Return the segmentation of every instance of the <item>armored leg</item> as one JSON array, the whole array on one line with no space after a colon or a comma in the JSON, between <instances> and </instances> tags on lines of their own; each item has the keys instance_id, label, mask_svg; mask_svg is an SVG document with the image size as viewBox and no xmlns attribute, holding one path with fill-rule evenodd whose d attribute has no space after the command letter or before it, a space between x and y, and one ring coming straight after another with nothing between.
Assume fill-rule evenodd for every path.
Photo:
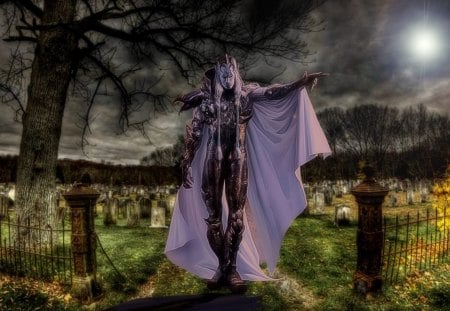
<instances>
[{"instance_id":1,"label":"armored leg","mask_svg":"<svg viewBox=\"0 0 450 311\"><path fill-rule=\"evenodd\" d=\"M210 247L218 258L219 264L216 272L212 279L208 280L208 288L215 289L225 284L225 270L226 264L223 227L221 220L222 210L222 204L221 200L224 181L223 177L221 176L222 170L222 163L216 159L213 154L208 153L205 161L205 165L202 178L202 196L208 211L209 217L205 219L207 226L207 237Z\"/></svg>"},{"instance_id":2,"label":"armored leg","mask_svg":"<svg viewBox=\"0 0 450 311\"><path fill-rule=\"evenodd\" d=\"M232 160L229 167L230 169L226 185L226 194L229 207L229 214L227 228L225 234L225 254L227 263L226 272L227 283L231 291L237 293L242 293L246 291L247 287L246 282L243 281L236 269L236 260L244 229L243 218L247 187L247 171L245 154L241 154L240 159Z\"/></svg>"}]
</instances>

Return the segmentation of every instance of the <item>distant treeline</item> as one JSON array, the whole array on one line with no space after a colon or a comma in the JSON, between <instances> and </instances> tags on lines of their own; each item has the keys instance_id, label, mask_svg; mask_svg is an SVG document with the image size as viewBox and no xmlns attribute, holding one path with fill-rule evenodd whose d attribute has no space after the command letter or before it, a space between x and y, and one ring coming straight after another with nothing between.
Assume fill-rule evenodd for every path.
<instances>
[{"instance_id":1,"label":"distant treeline","mask_svg":"<svg viewBox=\"0 0 450 311\"><path fill-rule=\"evenodd\" d=\"M303 170L303 176L305 180L342 179L355 178L359 171L359 167L363 161L371 163L376 169L378 176L382 178L397 177L403 179L439 178L444 176L446 169L450 163L450 120L448 115L442 115L428 111L424 104L400 110L392 107L371 104L357 106L348 109L334 108L325 109L318 114L318 118L327 136L333 155L325 160L316 160L306 166Z\"/></svg>"},{"instance_id":2,"label":"distant treeline","mask_svg":"<svg viewBox=\"0 0 450 311\"><path fill-rule=\"evenodd\" d=\"M93 183L97 183L117 185L127 184L140 185L159 185L178 184L180 181L179 169L175 167L149 166L126 166L92 162L84 160L77 160L63 159L58 161L56 176L57 181L63 183L73 183L81 180L82 176L87 173L90 177ZM16 175L17 161L18 156L5 155L7 156L0 156L0 182L15 182Z\"/></svg>"}]
</instances>

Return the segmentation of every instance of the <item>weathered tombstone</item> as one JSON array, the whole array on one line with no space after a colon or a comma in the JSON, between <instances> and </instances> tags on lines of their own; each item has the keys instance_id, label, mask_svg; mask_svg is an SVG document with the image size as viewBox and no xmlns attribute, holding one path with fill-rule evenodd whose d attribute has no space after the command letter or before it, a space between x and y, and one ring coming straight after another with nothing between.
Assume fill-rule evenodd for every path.
<instances>
[{"instance_id":1,"label":"weathered tombstone","mask_svg":"<svg viewBox=\"0 0 450 311\"><path fill-rule=\"evenodd\" d=\"M118 210L117 214L123 218L126 218L127 216L127 206L129 199L128 197L119 197L118 200Z\"/></svg>"},{"instance_id":2,"label":"weathered tombstone","mask_svg":"<svg viewBox=\"0 0 450 311\"><path fill-rule=\"evenodd\" d=\"M313 210L310 210L311 214L319 215L324 214L324 194L320 192L316 192L313 197L313 201L314 205Z\"/></svg>"},{"instance_id":3,"label":"weathered tombstone","mask_svg":"<svg viewBox=\"0 0 450 311\"><path fill-rule=\"evenodd\" d=\"M7 219L8 215L9 203L10 199L4 195L0 195L0 218L6 217Z\"/></svg>"},{"instance_id":4,"label":"weathered tombstone","mask_svg":"<svg viewBox=\"0 0 450 311\"><path fill-rule=\"evenodd\" d=\"M121 196L128 196L129 194L129 190L125 185L121 188L120 192Z\"/></svg>"},{"instance_id":5,"label":"weathered tombstone","mask_svg":"<svg viewBox=\"0 0 450 311\"><path fill-rule=\"evenodd\" d=\"M146 219L150 218L151 212L151 200L147 198L144 197L139 200L140 213L140 217L144 219Z\"/></svg>"},{"instance_id":6,"label":"weathered tombstone","mask_svg":"<svg viewBox=\"0 0 450 311\"><path fill-rule=\"evenodd\" d=\"M108 198L105 203L103 213L104 217L103 222L105 226L114 225L118 224L117 223L117 212L118 200L114 198Z\"/></svg>"},{"instance_id":7,"label":"weathered tombstone","mask_svg":"<svg viewBox=\"0 0 450 311\"><path fill-rule=\"evenodd\" d=\"M342 193L344 194L348 194L349 192L349 186L347 181L344 181L343 185L342 186Z\"/></svg>"},{"instance_id":8,"label":"weathered tombstone","mask_svg":"<svg viewBox=\"0 0 450 311\"><path fill-rule=\"evenodd\" d=\"M8 190L7 195L12 201L15 201L15 186L13 186Z\"/></svg>"},{"instance_id":9,"label":"weathered tombstone","mask_svg":"<svg viewBox=\"0 0 450 311\"><path fill-rule=\"evenodd\" d=\"M145 196L145 189L141 186L140 188L139 186L138 193L140 196Z\"/></svg>"},{"instance_id":10,"label":"weathered tombstone","mask_svg":"<svg viewBox=\"0 0 450 311\"><path fill-rule=\"evenodd\" d=\"M151 217L151 225L149 225L153 228L165 228L166 226L165 219L166 209L162 207L158 206L157 201L152 200ZM155 202L157 203L155 205L154 201Z\"/></svg>"},{"instance_id":11,"label":"weathered tombstone","mask_svg":"<svg viewBox=\"0 0 450 311\"><path fill-rule=\"evenodd\" d=\"M310 188L309 184L304 184L304 189L305 195L307 199L311 199L312 198L311 187Z\"/></svg>"},{"instance_id":12,"label":"weathered tombstone","mask_svg":"<svg viewBox=\"0 0 450 311\"><path fill-rule=\"evenodd\" d=\"M391 208L392 207L397 207L397 197L395 193L390 193L389 198Z\"/></svg>"},{"instance_id":13,"label":"weathered tombstone","mask_svg":"<svg viewBox=\"0 0 450 311\"><path fill-rule=\"evenodd\" d=\"M336 226L347 225L351 224L350 223L350 207L343 204L337 204L335 207L335 221L334 221Z\"/></svg>"},{"instance_id":14,"label":"weathered tombstone","mask_svg":"<svg viewBox=\"0 0 450 311\"><path fill-rule=\"evenodd\" d=\"M57 218L61 220L65 218L66 212L66 201L62 196L61 194L58 194L57 203Z\"/></svg>"},{"instance_id":15,"label":"weathered tombstone","mask_svg":"<svg viewBox=\"0 0 450 311\"><path fill-rule=\"evenodd\" d=\"M423 203L429 202L428 201L428 197L429 193L428 188L424 182L423 184L421 180L419 189L420 197L420 202Z\"/></svg>"},{"instance_id":16,"label":"weathered tombstone","mask_svg":"<svg viewBox=\"0 0 450 311\"><path fill-rule=\"evenodd\" d=\"M140 213L138 203L134 200L128 200L126 205L127 225L128 226L132 227L134 226L138 226L140 221Z\"/></svg>"},{"instance_id":17,"label":"weathered tombstone","mask_svg":"<svg viewBox=\"0 0 450 311\"><path fill-rule=\"evenodd\" d=\"M343 190L341 185L337 185L336 188L335 194L337 198L342 198L343 194Z\"/></svg>"},{"instance_id":18,"label":"weathered tombstone","mask_svg":"<svg viewBox=\"0 0 450 311\"><path fill-rule=\"evenodd\" d=\"M412 189L413 188L408 188L406 192L406 201L408 205L414 205L415 198L414 197L414 193Z\"/></svg>"},{"instance_id":19,"label":"weathered tombstone","mask_svg":"<svg viewBox=\"0 0 450 311\"><path fill-rule=\"evenodd\" d=\"M173 212L174 207L176 199L176 194L169 194L167 200L168 215L168 219L171 219Z\"/></svg>"},{"instance_id":20,"label":"weathered tombstone","mask_svg":"<svg viewBox=\"0 0 450 311\"><path fill-rule=\"evenodd\" d=\"M333 197L333 192L332 188L327 186L325 189L324 194L324 199L325 203L327 206L331 206L332 205Z\"/></svg>"}]
</instances>

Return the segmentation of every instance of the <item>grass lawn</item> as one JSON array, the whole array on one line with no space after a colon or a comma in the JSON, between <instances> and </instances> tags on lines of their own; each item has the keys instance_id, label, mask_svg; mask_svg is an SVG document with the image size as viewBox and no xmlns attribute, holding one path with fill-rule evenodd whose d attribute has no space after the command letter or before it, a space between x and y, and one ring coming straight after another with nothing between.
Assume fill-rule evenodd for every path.
<instances>
[{"instance_id":1,"label":"grass lawn","mask_svg":"<svg viewBox=\"0 0 450 311\"><path fill-rule=\"evenodd\" d=\"M356 263L356 210L351 196L346 196L336 203L345 202L352 206L352 221L349 226L338 228L333 224L334 207L326 207L324 215L300 217L294 221L284 240L276 274L278 281L270 282L252 282L246 295L262 296L263 310L450 310L450 265L445 263L428 272L413 274L401 284L388 286L377 296L362 297L354 293L352 287L352 279ZM104 295L88 308L92 310L101 310L134 298L174 295L194 295L207 293L204 282L198 278L171 264L162 254L168 230L163 228L150 228L144 222L139 228L128 228L124 226L104 227L100 218L96 222L96 230L103 248L118 271L109 262L99 246L97 253L99 279L104 290ZM49 284L30 285L30 280L7 278L3 278L0 293L0 304L9 310L45 310L45 305L51 305L51 310L76 310L80 308L76 300L64 293L64 288L45 290ZM406 207L394 209L385 207L385 212L390 215L407 210L416 211L424 206ZM21 299L27 303L17 303ZM221 293L228 293L224 289Z\"/></svg>"}]
</instances>

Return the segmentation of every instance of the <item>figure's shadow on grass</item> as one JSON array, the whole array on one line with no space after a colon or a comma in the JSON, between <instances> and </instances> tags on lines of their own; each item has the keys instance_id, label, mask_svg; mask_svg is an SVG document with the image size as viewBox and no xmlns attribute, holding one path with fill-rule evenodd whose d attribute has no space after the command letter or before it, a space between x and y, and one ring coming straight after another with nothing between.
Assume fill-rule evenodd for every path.
<instances>
[{"instance_id":1,"label":"figure's shadow on grass","mask_svg":"<svg viewBox=\"0 0 450 311\"><path fill-rule=\"evenodd\" d=\"M113 307L104 311L120 311L157 310L182 310L199 311L203 310L226 311L230 310L237 311L241 311L261 310L261 298L253 296L234 295L212 294L204 294L206 295L190 296L171 296L165 297L143 298L133 300Z\"/></svg>"}]
</instances>

